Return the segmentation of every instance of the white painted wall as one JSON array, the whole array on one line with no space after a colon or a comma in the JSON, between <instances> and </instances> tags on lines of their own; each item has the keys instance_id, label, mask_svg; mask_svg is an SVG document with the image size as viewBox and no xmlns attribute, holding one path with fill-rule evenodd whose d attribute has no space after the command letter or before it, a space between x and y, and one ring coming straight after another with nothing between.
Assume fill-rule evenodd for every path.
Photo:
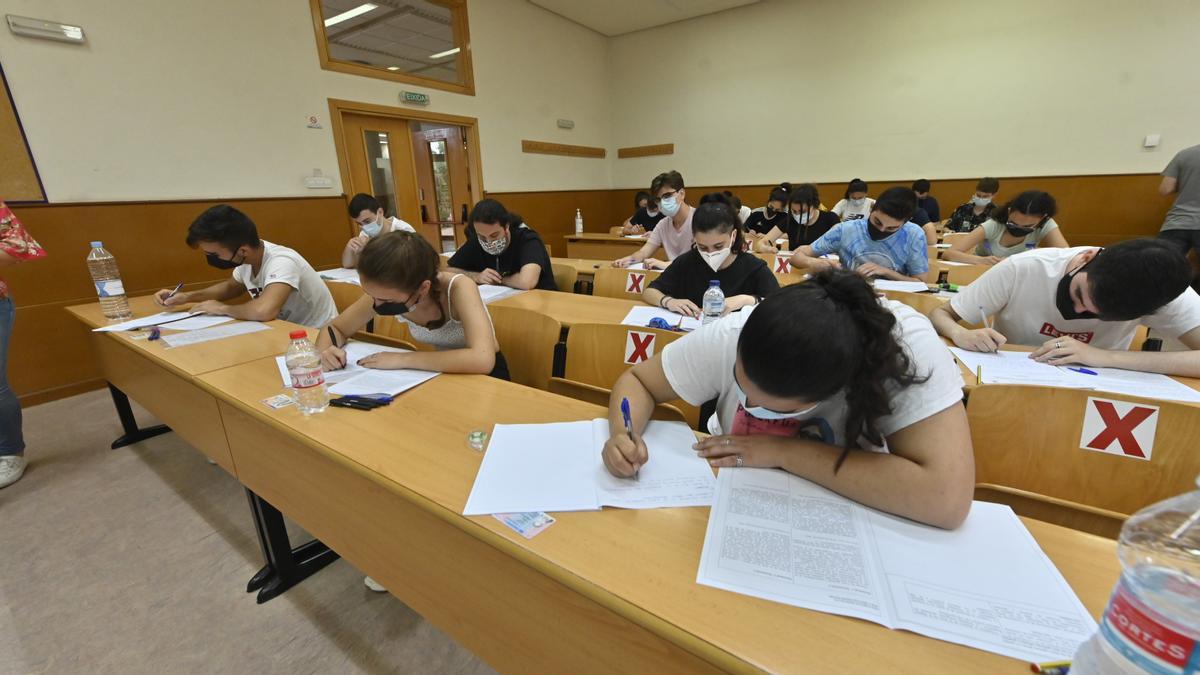
<instances>
[{"instance_id":1,"label":"white painted wall","mask_svg":"<svg viewBox=\"0 0 1200 675\"><path fill-rule=\"evenodd\" d=\"M958 0L766 0L759 4L611 39L614 147L675 142L675 156L614 160L613 187L641 187L658 171L676 167L693 184L768 184L786 180L904 179L1018 175L1106 174L1161 171L1175 151L1200 142L1200 3L1193 0L1156 0L1134 3L1111 0L1009 0L989 3ZM1163 146L1151 152L1140 148L1143 135L1162 133ZM647 104L656 99L670 101L668 106Z\"/></svg>"},{"instance_id":2,"label":"white painted wall","mask_svg":"<svg viewBox=\"0 0 1200 675\"><path fill-rule=\"evenodd\" d=\"M476 0L469 5L477 95L472 97L320 69L308 3L301 0L0 0L0 12L83 25L89 39L85 47L17 37L0 23L0 57L50 201L80 201L311 195L341 192L335 148L328 118L328 97L396 106L400 89L429 92L433 111L479 118L485 188L494 191L608 187L609 162L520 153L521 138L607 147L610 138L606 38L521 0ZM305 190L301 181L316 167L338 183L332 191ZM558 130L554 121L562 116L577 121L573 131ZM306 116L317 113L326 128L306 129Z\"/></svg>"}]
</instances>

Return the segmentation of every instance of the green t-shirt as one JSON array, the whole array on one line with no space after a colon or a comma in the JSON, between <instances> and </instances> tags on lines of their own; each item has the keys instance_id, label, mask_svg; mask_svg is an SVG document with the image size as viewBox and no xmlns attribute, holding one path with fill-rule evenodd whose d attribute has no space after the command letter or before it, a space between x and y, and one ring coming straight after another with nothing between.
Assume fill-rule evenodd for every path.
<instances>
[{"instance_id":1,"label":"green t-shirt","mask_svg":"<svg viewBox=\"0 0 1200 675\"><path fill-rule=\"evenodd\" d=\"M1005 258L1029 250L1037 248L1042 239L1052 230L1059 229L1057 224L1052 218L1012 246L1004 246L1001 242L1001 238L1006 232L1006 226L992 219L987 220L980 228L984 231L984 241L976 247L975 254L981 256L995 256L999 258Z\"/></svg>"}]
</instances>

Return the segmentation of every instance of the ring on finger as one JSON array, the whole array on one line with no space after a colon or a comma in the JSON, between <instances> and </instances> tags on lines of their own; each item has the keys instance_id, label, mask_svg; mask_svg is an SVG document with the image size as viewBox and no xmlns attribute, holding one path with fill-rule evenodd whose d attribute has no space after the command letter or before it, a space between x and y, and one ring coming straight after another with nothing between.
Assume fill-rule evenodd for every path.
<instances>
[{"instance_id":1,"label":"ring on finger","mask_svg":"<svg viewBox=\"0 0 1200 675\"><path fill-rule=\"evenodd\" d=\"M1056 347L1054 348L1062 348L1062 346L1063 346L1061 341L1056 341L1054 346Z\"/></svg>"},{"instance_id":2,"label":"ring on finger","mask_svg":"<svg viewBox=\"0 0 1200 675\"><path fill-rule=\"evenodd\" d=\"M741 454L737 454L735 460L735 467L739 468L743 467L743 458Z\"/></svg>"}]
</instances>

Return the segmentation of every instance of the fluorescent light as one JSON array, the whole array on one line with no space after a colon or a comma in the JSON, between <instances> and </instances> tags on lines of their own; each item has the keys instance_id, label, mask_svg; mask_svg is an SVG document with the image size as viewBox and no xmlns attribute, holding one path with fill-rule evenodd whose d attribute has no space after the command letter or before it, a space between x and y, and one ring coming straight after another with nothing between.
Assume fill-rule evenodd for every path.
<instances>
[{"instance_id":1,"label":"fluorescent light","mask_svg":"<svg viewBox=\"0 0 1200 675\"><path fill-rule=\"evenodd\" d=\"M399 66L391 66L386 68L389 71L397 71L401 69Z\"/></svg>"},{"instance_id":2,"label":"fluorescent light","mask_svg":"<svg viewBox=\"0 0 1200 675\"><path fill-rule=\"evenodd\" d=\"M355 8L329 18L324 21L324 26L327 27L346 21L376 9L378 6L371 3L365 3Z\"/></svg>"},{"instance_id":3,"label":"fluorescent light","mask_svg":"<svg viewBox=\"0 0 1200 675\"><path fill-rule=\"evenodd\" d=\"M434 54L430 55L429 59L430 58L435 59L444 57L456 54L460 52L460 47L455 47L455 48Z\"/></svg>"}]
</instances>

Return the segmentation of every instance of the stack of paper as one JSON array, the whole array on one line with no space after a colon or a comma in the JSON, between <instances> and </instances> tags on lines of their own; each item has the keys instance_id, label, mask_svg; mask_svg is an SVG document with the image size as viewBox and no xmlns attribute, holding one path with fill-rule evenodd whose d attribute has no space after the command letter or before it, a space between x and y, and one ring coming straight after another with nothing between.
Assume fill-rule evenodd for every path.
<instances>
[{"instance_id":1,"label":"stack of paper","mask_svg":"<svg viewBox=\"0 0 1200 675\"><path fill-rule=\"evenodd\" d=\"M319 276L323 279L329 281L343 283L348 283L356 285L361 285L359 275L356 269L338 268L327 270L319 272Z\"/></svg>"},{"instance_id":2,"label":"stack of paper","mask_svg":"<svg viewBox=\"0 0 1200 675\"><path fill-rule=\"evenodd\" d=\"M1193 389L1165 375L1110 368L1068 366L1064 367L1054 366L1031 359L1028 352L1003 351L992 353L975 352L952 347L950 351L973 373L980 373L983 384L1023 384L1094 390L1147 398L1200 403L1200 393Z\"/></svg>"},{"instance_id":3,"label":"stack of paper","mask_svg":"<svg viewBox=\"0 0 1200 675\"><path fill-rule=\"evenodd\" d=\"M407 352L407 350L357 341L350 341L344 347L347 362L345 368L334 371L326 371L324 375L329 392L335 395L357 395L380 394L396 395L436 377L440 373L428 371L407 369L393 370L381 370L360 366L357 362L373 354L384 352ZM284 356L278 356L276 361L284 386L290 388L291 382Z\"/></svg>"},{"instance_id":4,"label":"stack of paper","mask_svg":"<svg viewBox=\"0 0 1200 675\"><path fill-rule=\"evenodd\" d=\"M621 321L621 324L642 327L646 327L652 318L663 318L669 325L688 331L701 328L701 319L688 317L660 308L649 306L634 306Z\"/></svg>"},{"instance_id":5,"label":"stack of paper","mask_svg":"<svg viewBox=\"0 0 1200 675\"><path fill-rule=\"evenodd\" d=\"M873 282L874 288L879 291L894 291L920 293L929 292L929 286L923 282L915 281L900 281L884 279L875 279Z\"/></svg>"},{"instance_id":6,"label":"stack of paper","mask_svg":"<svg viewBox=\"0 0 1200 675\"><path fill-rule=\"evenodd\" d=\"M478 286L483 303L487 304L525 291L501 285L495 285L486 284Z\"/></svg>"},{"instance_id":7,"label":"stack of paper","mask_svg":"<svg viewBox=\"0 0 1200 675\"><path fill-rule=\"evenodd\" d=\"M609 436L609 422L603 419L567 423L518 425L496 425L463 513L469 515L517 512L598 510L603 506L637 509L710 505L715 481L710 466L691 449L696 437L686 425L678 422L651 421L642 435L650 456L647 464L641 468L637 480L612 477L603 464L602 449Z\"/></svg>"},{"instance_id":8,"label":"stack of paper","mask_svg":"<svg viewBox=\"0 0 1200 675\"><path fill-rule=\"evenodd\" d=\"M160 312L149 316L127 320L119 323L103 326L93 329L93 332L109 332L134 330L178 321L201 314L200 312L180 311Z\"/></svg>"},{"instance_id":9,"label":"stack of paper","mask_svg":"<svg viewBox=\"0 0 1200 675\"><path fill-rule=\"evenodd\" d=\"M167 335L163 335L162 341L170 347L178 347L195 344L262 331L269 330L269 326L256 322L237 322L223 325Z\"/></svg>"},{"instance_id":10,"label":"stack of paper","mask_svg":"<svg viewBox=\"0 0 1200 675\"><path fill-rule=\"evenodd\" d=\"M1096 631L1096 623L1009 506L975 501L966 522L954 531L937 529L870 509L783 471L762 469L721 469L697 577L701 584L813 610L854 617L1031 662L1070 659L1080 644Z\"/></svg>"}]
</instances>

